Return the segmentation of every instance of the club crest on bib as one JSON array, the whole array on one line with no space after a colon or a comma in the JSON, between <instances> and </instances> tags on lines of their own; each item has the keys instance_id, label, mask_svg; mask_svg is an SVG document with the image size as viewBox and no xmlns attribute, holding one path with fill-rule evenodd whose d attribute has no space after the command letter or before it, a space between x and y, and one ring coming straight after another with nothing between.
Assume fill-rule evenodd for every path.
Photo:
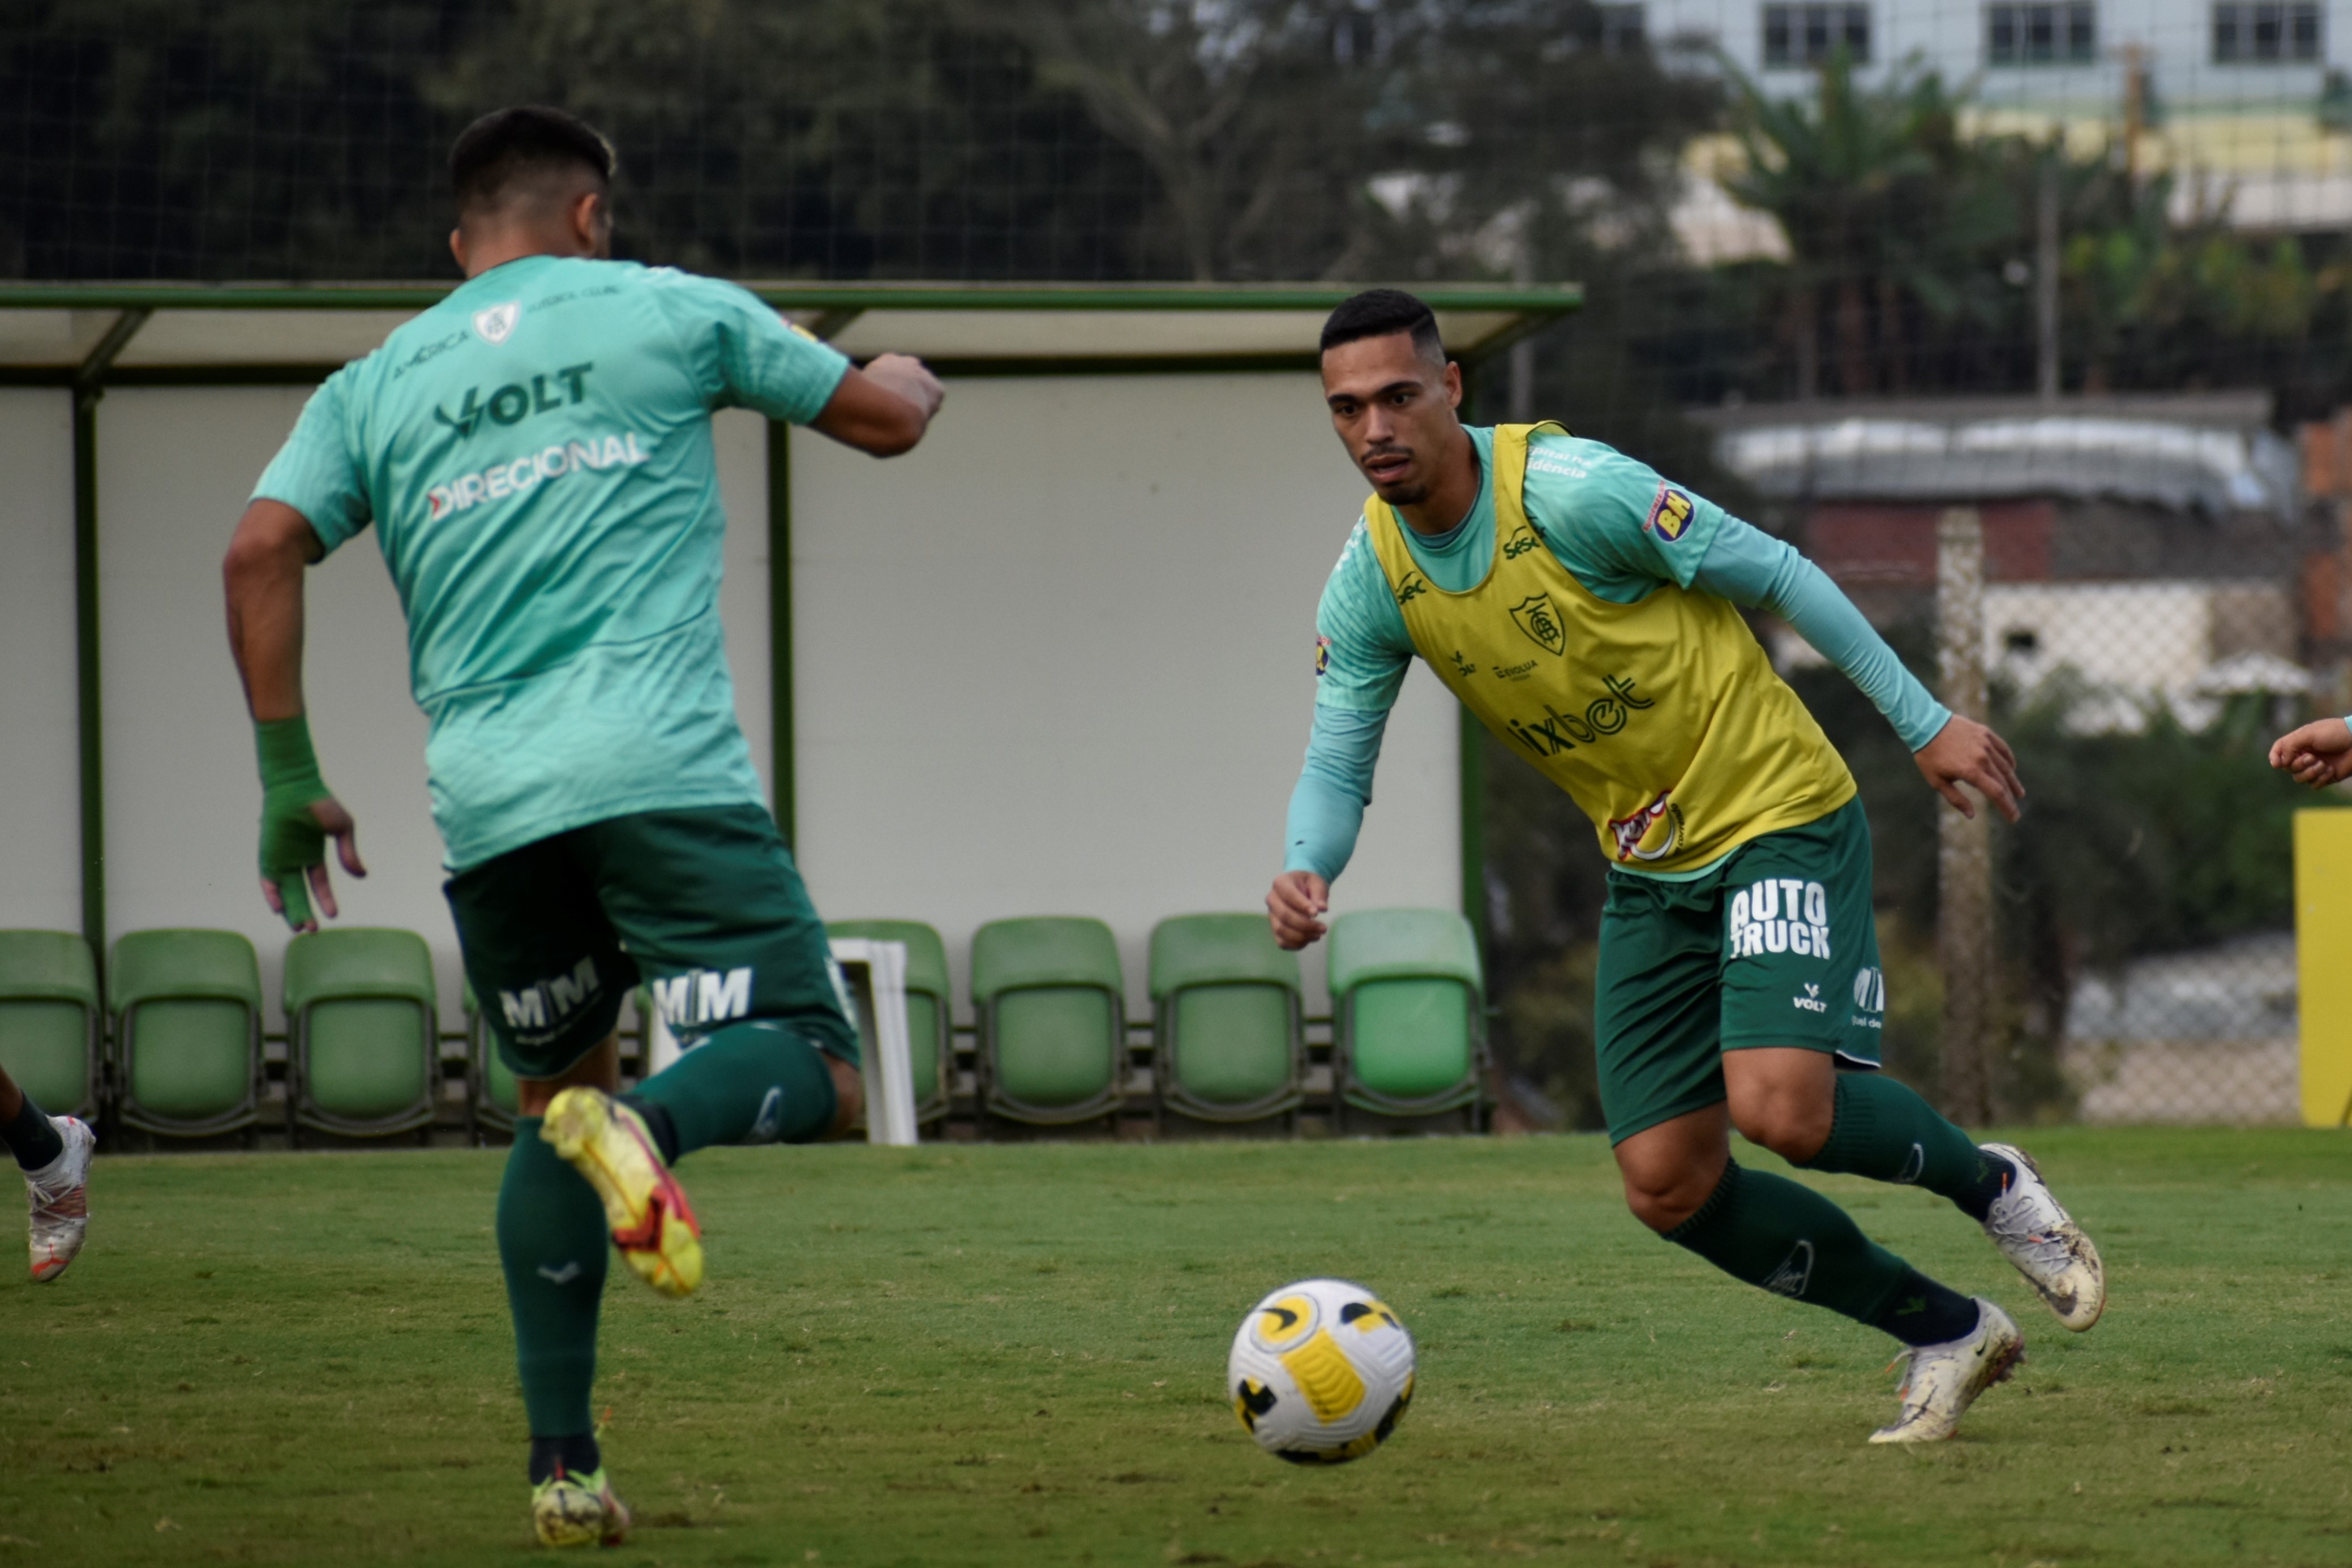
<instances>
[{"instance_id":1,"label":"club crest on bib","mask_svg":"<svg viewBox=\"0 0 2352 1568\"><path fill-rule=\"evenodd\" d=\"M1537 594L1511 607L1510 615L1521 631L1538 646L1553 655L1561 655L1565 647L1565 630L1548 594Z\"/></svg>"},{"instance_id":2,"label":"club crest on bib","mask_svg":"<svg viewBox=\"0 0 2352 1568\"><path fill-rule=\"evenodd\" d=\"M492 346L501 345L511 334L519 321L520 310L520 301L509 301L476 311L471 319L476 334Z\"/></svg>"},{"instance_id":3,"label":"club crest on bib","mask_svg":"<svg viewBox=\"0 0 2352 1568\"><path fill-rule=\"evenodd\" d=\"M1695 511L1694 502L1687 493L1662 482L1643 526L1664 542L1670 543L1678 540L1686 530Z\"/></svg>"}]
</instances>

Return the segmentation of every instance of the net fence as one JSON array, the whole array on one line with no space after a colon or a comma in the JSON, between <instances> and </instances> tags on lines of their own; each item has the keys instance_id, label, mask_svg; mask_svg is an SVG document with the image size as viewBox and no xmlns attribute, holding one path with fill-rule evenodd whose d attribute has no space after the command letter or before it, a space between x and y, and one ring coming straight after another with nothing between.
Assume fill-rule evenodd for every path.
<instances>
[{"instance_id":1,"label":"net fence","mask_svg":"<svg viewBox=\"0 0 2352 1568\"><path fill-rule=\"evenodd\" d=\"M449 278L440 158L457 128L499 102L554 101L595 120L621 147L620 251L740 278L1581 279L1585 312L1480 374L1481 417L1550 416L1622 448L1803 545L1934 683L1941 518L1973 511L1984 552L1978 650L1991 717L2019 746L2033 808L1990 837L1992 952L1982 1012L1996 1107L2012 1116L2273 1121L2293 1114L2296 1037L2287 816L2303 798L2261 765L2267 736L2306 714L2346 711L2352 432L2337 416L2352 377L2352 50L2316 0L399 0L292 5L278 0L22 0L0 24L0 276L25 279ZM1572 813L1498 748L1488 752L1485 807L1496 1044L1527 1115L1591 1125L1591 942L1601 872ZM1853 764L1875 829L1895 1070L1937 1084L1945 1049L1935 804L1876 714L1782 627L1759 629Z\"/></svg>"}]
</instances>

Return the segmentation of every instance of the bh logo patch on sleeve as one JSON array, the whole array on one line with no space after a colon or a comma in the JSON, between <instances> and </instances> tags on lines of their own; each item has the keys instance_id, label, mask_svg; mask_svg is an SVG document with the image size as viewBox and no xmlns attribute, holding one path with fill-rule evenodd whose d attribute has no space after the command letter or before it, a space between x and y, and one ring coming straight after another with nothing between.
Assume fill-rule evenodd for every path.
<instances>
[{"instance_id":1,"label":"bh logo patch on sleeve","mask_svg":"<svg viewBox=\"0 0 2352 1568\"><path fill-rule=\"evenodd\" d=\"M1686 530L1695 512L1695 503L1687 493L1662 481L1643 527L1665 543L1677 542Z\"/></svg>"}]
</instances>

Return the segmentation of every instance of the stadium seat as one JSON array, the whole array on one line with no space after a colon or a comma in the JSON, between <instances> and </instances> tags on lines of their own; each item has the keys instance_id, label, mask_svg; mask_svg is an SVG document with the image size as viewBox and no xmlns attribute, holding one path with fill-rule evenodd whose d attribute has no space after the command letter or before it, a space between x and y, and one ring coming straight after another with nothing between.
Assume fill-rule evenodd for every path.
<instances>
[{"instance_id":1,"label":"stadium seat","mask_svg":"<svg viewBox=\"0 0 2352 1568\"><path fill-rule=\"evenodd\" d=\"M940 1120L947 1114L953 1080L950 1010L951 987L944 943L934 927L917 921L876 920L833 922L827 928L829 936L900 942L907 948L906 994L909 1057L918 1124Z\"/></svg>"},{"instance_id":2,"label":"stadium seat","mask_svg":"<svg viewBox=\"0 0 2352 1568\"><path fill-rule=\"evenodd\" d=\"M1262 912L1173 917L1153 930L1150 951L1150 988L1154 1005L1155 1079L1160 1107L1198 1120L1228 1122L1254 1121L1295 1110L1300 1101L1305 1058L1299 960L1276 944L1267 918Z\"/></svg>"},{"instance_id":3,"label":"stadium seat","mask_svg":"<svg viewBox=\"0 0 2352 1568\"><path fill-rule=\"evenodd\" d=\"M125 934L114 945L110 962L117 1079L121 1121L147 1132L192 1137L249 1127L257 1120L262 1079L261 987L256 950L242 934L210 930L153 930Z\"/></svg>"},{"instance_id":4,"label":"stadium seat","mask_svg":"<svg viewBox=\"0 0 2352 1568\"><path fill-rule=\"evenodd\" d=\"M1485 1045L1482 968L1474 932L1460 913L1433 908L1351 911L1330 923L1328 970L1335 1020L1335 1127L1343 1126L1348 1107L1394 1117L1419 1117L1464 1109L1475 1128Z\"/></svg>"},{"instance_id":5,"label":"stadium seat","mask_svg":"<svg viewBox=\"0 0 2352 1568\"><path fill-rule=\"evenodd\" d=\"M70 932L0 930L0 1066L47 1113L95 1120L103 1092L101 1006L96 963L86 939Z\"/></svg>"},{"instance_id":6,"label":"stadium seat","mask_svg":"<svg viewBox=\"0 0 2352 1568\"><path fill-rule=\"evenodd\" d=\"M348 1136L387 1136L430 1127L439 1072L437 998L429 950L423 938L413 931L378 928L341 928L294 936L286 952L283 999L289 1036L289 1140L292 1144L304 1126Z\"/></svg>"},{"instance_id":7,"label":"stadium seat","mask_svg":"<svg viewBox=\"0 0 2352 1568\"><path fill-rule=\"evenodd\" d=\"M982 1113L1034 1124L1070 1123L1116 1113L1121 1102L1119 1077L1125 1053L1123 981L1115 942L1107 924L1093 919L1045 917L992 921L980 928L973 936L971 985L979 1027Z\"/></svg>"}]
</instances>

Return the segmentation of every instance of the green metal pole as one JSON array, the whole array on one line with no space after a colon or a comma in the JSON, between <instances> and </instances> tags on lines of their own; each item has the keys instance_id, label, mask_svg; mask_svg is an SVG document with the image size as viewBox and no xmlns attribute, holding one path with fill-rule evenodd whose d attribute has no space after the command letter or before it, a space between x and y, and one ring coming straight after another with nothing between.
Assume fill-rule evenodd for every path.
<instances>
[{"instance_id":1,"label":"green metal pole","mask_svg":"<svg viewBox=\"0 0 2352 1568\"><path fill-rule=\"evenodd\" d=\"M75 547L81 917L81 928L103 974L107 955L104 799L96 469L96 414L101 392L96 385L77 385L73 391L72 443Z\"/></svg>"},{"instance_id":2,"label":"green metal pole","mask_svg":"<svg viewBox=\"0 0 2352 1568\"><path fill-rule=\"evenodd\" d=\"M767 437L770 676L774 816L782 837L788 849L795 848L796 826L791 550L790 426L771 419Z\"/></svg>"}]
</instances>

